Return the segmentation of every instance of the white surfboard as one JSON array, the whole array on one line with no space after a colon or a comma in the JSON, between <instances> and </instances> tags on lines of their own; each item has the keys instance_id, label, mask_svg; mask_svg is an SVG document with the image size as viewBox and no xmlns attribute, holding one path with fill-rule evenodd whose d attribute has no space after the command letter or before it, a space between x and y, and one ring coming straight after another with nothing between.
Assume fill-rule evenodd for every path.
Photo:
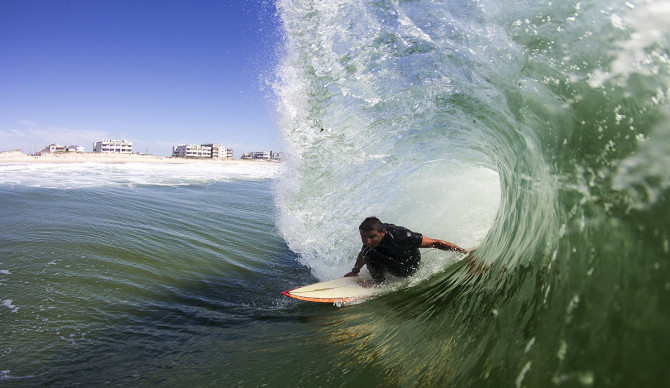
<instances>
[{"instance_id":1,"label":"white surfboard","mask_svg":"<svg viewBox=\"0 0 670 388\"><path fill-rule=\"evenodd\" d=\"M367 274L356 276L339 278L332 280L304 286L282 292L282 294L296 299L313 302L330 303L346 303L351 302L369 297L379 292L381 288L377 286L371 285L371 277Z\"/></svg>"}]
</instances>

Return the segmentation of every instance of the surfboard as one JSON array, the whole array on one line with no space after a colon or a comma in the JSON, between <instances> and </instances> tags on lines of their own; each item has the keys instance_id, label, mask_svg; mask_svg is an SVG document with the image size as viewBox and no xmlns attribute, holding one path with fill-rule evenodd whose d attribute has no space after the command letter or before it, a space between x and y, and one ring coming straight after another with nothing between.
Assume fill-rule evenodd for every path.
<instances>
[{"instance_id":1,"label":"surfboard","mask_svg":"<svg viewBox=\"0 0 670 388\"><path fill-rule=\"evenodd\" d=\"M381 288L372 286L365 287L364 282L372 280L368 273L367 275L362 275L350 277L344 277L308 285L289 290L283 291L282 294L289 297L305 301L327 303L346 303L351 302L369 297L379 292Z\"/></svg>"}]
</instances>

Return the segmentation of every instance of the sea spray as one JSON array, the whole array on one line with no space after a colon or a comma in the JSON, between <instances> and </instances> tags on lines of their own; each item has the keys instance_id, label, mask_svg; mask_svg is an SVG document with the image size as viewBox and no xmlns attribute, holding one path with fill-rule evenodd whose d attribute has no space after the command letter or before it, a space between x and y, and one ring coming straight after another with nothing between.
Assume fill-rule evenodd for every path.
<instances>
[{"instance_id":1,"label":"sea spray","mask_svg":"<svg viewBox=\"0 0 670 388\"><path fill-rule=\"evenodd\" d=\"M277 92L281 98L282 128L289 146L288 174L278 189L279 228L290 246L303 257L303 262L313 268L318 277L336 276L350 266L359 246L356 225L366 216L375 214L386 221L401 224L431 236L454 240L459 245L475 247L489 227L499 199L498 177L491 169L494 165L484 152L486 140L479 137L480 149L466 145L467 133L475 129L477 121L448 102L474 73L462 66L464 59L458 54L456 62L448 60L451 54L439 48L451 33L445 30L437 43L430 40L406 16L397 16L394 8L376 7L367 3L331 4L316 2L291 2L279 5L286 8L287 55L280 72L284 82ZM479 197L478 210L469 210L467 220L458 210L473 196ZM463 56L470 56L465 42L448 41L464 50ZM460 22L454 18L454 31L458 30ZM470 175L469 179L459 182L454 179ZM402 18L399 23L385 18ZM417 68L427 67L426 71L417 72ZM453 197L458 190L460 198Z\"/></svg>"}]
</instances>

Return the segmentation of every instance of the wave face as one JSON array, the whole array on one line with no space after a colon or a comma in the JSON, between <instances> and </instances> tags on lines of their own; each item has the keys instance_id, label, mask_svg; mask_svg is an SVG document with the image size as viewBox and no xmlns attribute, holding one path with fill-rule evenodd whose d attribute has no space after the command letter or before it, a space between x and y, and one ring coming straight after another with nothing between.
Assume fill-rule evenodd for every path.
<instances>
[{"instance_id":1,"label":"wave face","mask_svg":"<svg viewBox=\"0 0 670 388\"><path fill-rule=\"evenodd\" d=\"M668 226L670 187L670 128L668 116L670 1L585 1L338 1L285 0L278 3L286 36L277 89L282 130L292 156L277 188L278 226L286 241L318 278L340 276L350 268L359 247L356 226L368 214L465 247L479 246L475 255L466 259L434 250L427 253L419 277L400 286L401 290L342 312L330 325L333 347L345 366L366 367L386 382L403 385L494 386L598 385L602 386L669 385L670 378L663 360L670 355L670 235Z\"/></svg>"}]
</instances>

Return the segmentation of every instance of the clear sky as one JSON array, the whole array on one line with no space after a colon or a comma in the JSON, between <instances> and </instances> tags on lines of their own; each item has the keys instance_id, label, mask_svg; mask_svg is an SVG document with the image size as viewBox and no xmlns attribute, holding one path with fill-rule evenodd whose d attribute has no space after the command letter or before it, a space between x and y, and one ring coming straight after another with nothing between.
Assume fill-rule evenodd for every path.
<instances>
[{"instance_id":1,"label":"clear sky","mask_svg":"<svg viewBox=\"0 0 670 388\"><path fill-rule=\"evenodd\" d=\"M105 139L125 139L133 142L134 151L164 156L171 154L172 146L179 144L221 143L234 150L236 158L249 151L281 150L282 142L276 126L271 86L281 39L274 1L250 0L1 0L0 5L0 151L20 149L27 154L52 143L84 146L86 151L92 151L93 142Z\"/></svg>"}]
</instances>

